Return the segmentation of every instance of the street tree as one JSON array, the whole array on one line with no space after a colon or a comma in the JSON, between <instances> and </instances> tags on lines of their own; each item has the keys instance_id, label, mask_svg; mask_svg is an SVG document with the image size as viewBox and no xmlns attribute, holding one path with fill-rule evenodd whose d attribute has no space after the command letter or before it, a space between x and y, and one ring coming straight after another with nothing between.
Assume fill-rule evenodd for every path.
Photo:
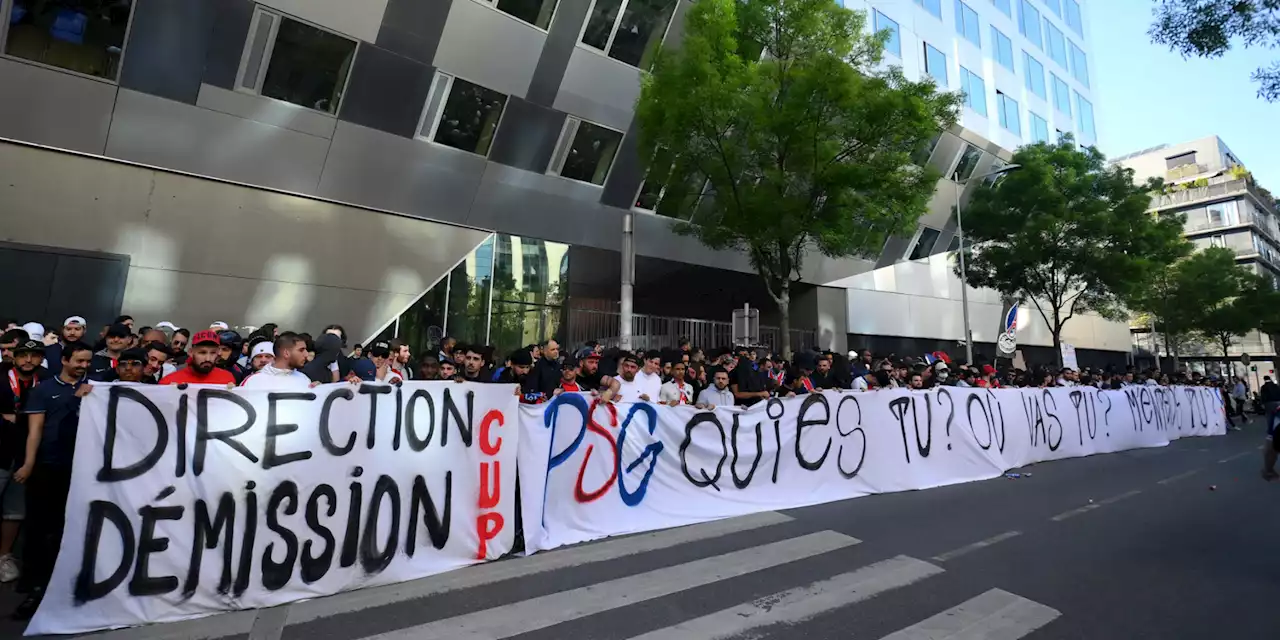
<instances>
[{"instance_id":1,"label":"street tree","mask_svg":"<svg viewBox=\"0 0 1280 640\"><path fill-rule=\"evenodd\" d=\"M1220 348L1224 361L1228 359L1230 346L1240 337L1255 329L1262 328L1266 312L1275 308L1280 297L1273 289L1269 280L1237 266L1235 273L1219 286L1224 289L1235 289L1228 296L1205 310L1197 328L1205 340Z\"/></svg>"},{"instance_id":2,"label":"street tree","mask_svg":"<svg viewBox=\"0 0 1280 640\"><path fill-rule=\"evenodd\" d=\"M932 81L911 82L896 68L878 68L888 33L865 34L866 14L845 9L832 0L699 0L688 12L682 45L659 56L652 74L644 80L637 110L641 158L650 158L649 180L666 180L667 191L696 194L692 219L675 223L676 231L693 236L712 249L743 251L764 281L781 314L782 353L791 353L789 311L793 286L798 280L806 257L816 251L830 257L868 256L882 248L887 237L911 230L924 210L940 176L911 163L911 155L956 121L960 96L939 92Z\"/></svg>"},{"instance_id":3,"label":"street tree","mask_svg":"<svg viewBox=\"0 0 1280 640\"><path fill-rule=\"evenodd\" d=\"M1174 357L1176 367L1178 358L1184 348L1195 343L1205 323L1207 313L1224 305L1240 293L1242 284L1241 278L1248 274L1236 264L1234 252L1228 249L1215 247L1195 253L1166 267L1153 269L1149 280L1138 287L1127 303L1130 309L1148 314L1154 321L1155 328L1164 342L1166 351Z\"/></svg>"},{"instance_id":4,"label":"street tree","mask_svg":"<svg viewBox=\"0 0 1280 640\"><path fill-rule=\"evenodd\" d=\"M968 280L972 286L990 288L1034 306L1051 331L1054 348L1061 364L1061 337L1064 326L1074 316L1087 311L1113 318L1123 317L1124 304L1135 297L1154 272L1187 254L1191 247L1182 237L1183 217L1149 215L1150 193L1159 184L1134 185L1132 171L1117 165L1109 166L1095 148L1080 149L1068 135L1056 144L1040 143L1021 147L1011 160L1022 168L976 190L964 212Z\"/></svg>"},{"instance_id":5,"label":"street tree","mask_svg":"<svg viewBox=\"0 0 1280 640\"><path fill-rule=\"evenodd\" d=\"M1222 56L1236 44L1267 49L1280 48L1280 0L1156 0L1155 19L1148 33L1154 42L1165 45L1185 57L1217 58ZM1280 100L1280 60L1254 71L1252 79L1259 84L1258 96L1268 101Z\"/></svg>"}]
</instances>

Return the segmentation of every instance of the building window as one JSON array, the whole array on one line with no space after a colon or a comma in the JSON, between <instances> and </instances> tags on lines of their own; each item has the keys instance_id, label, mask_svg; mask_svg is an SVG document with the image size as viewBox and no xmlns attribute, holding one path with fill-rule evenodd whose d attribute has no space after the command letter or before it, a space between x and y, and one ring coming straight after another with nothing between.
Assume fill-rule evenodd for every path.
<instances>
[{"instance_id":1,"label":"building window","mask_svg":"<svg viewBox=\"0 0 1280 640\"><path fill-rule=\"evenodd\" d=\"M1055 107L1058 111L1066 115L1070 118L1072 114L1070 91L1068 84L1056 75L1051 73L1053 88L1053 96Z\"/></svg>"},{"instance_id":2,"label":"building window","mask_svg":"<svg viewBox=\"0 0 1280 640\"><path fill-rule=\"evenodd\" d=\"M941 231L928 227L922 227L912 248L908 256L908 260L917 260L925 258L932 254L932 249L941 235Z\"/></svg>"},{"instance_id":3,"label":"building window","mask_svg":"<svg viewBox=\"0 0 1280 640\"><path fill-rule=\"evenodd\" d=\"M1093 108L1091 103L1078 93L1076 93L1076 105L1079 116L1081 137L1092 141L1096 139L1096 134Z\"/></svg>"},{"instance_id":4,"label":"building window","mask_svg":"<svg viewBox=\"0 0 1280 640\"><path fill-rule=\"evenodd\" d=\"M923 144L913 153L912 158L913 164L923 167L927 164L937 146L941 139L942 135L940 132L929 141Z\"/></svg>"},{"instance_id":5,"label":"building window","mask_svg":"<svg viewBox=\"0 0 1280 640\"><path fill-rule=\"evenodd\" d=\"M237 83L237 90L254 93L330 114L337 113L357 46L355 41L258 7L252 21Z\"/></svg>"},{"instance_id":6,"label":"building window","mask_svg":"<svg viewBox=\"0 0 1280 640\"><path fill-rule=\"evenodd\" d=\"M1043 44L1041 34L1041 17L1039 11L1032 6L1029 0L1020 0L1019 17L1019 25L1020 33L1033 43L1038 48L1043 48Z\"/></svg>"},{"instance_id":7,"label":"building window","mask_svg":"<svg viewBox=\"0 0 1280 640\"><path fill-rule=\"evenodd\" d=\"M997 91L998 117L1000 125L1007 130L1020 136L1021 135L1020 122L1020 112L1018 103L1012 98L1000 91Z\"/></svg>"},{"instance_id":8,"label":"building window","mask_svg":"<svg viewBox=\"0 0 1280 640\"><path fill-rule=\"evenodd\" d=\"M961 89L964 93L964 104L983 117L987 116L987 106L985 90L985 84L982 78L962 66L960 69Z\"/></svg>"},{"instance_id":9,"label":"building window","mask_svg":"<svg viewBox=\"0 0 1280 640\"><path fill-rule=\"evenodd\" d=\"M603 186L623 137L623 133L570 116L566 121L552 158L548 173L571 179Z\"/></svg>"},{"instance_id":10,"label":"building window","mask_svg":"<svg viewBox=\"0 0 1280 640\"><path fill-rule=\"evenodd\" d=\"M9 14L0 26L0 39L4 44L5 55L113 81L117 79L120 62L132 13L132 3L106 0L13 0ZM0 8L6 5L0 0ZM2 30L8 25L7 33Z\"/></svg>"},{"instance_id":11,"label":"building window","mask_svg":"<svg viewBox=\"0 0 1280 640\"><path fill-rule=\"evenodd\" d=\"M965 148L961 155L954 172L952 174L952 178L957 181L964 181L971 177L978 164L982 154L981 150L977 147L967 143Z\"/></svg>"},{"instance_id":12,"label":"building window","mask_svg":"<svg viewBox=\"0 0 1280 640\"><path fill-rule=\"evenodd\" d=\"M1090 86L1086 54L1073 42L1069 44L1070 50L1071 70L1072 74L1080 83L1086 87Z\"/></svg>"},{"instance_id":13,"label":"building window","mask_svg":"<svg viewBox=\"0 0 1280 640\"><path fill-rule=\"evenodd\" d=\"M1238 205L1236 201L1228 201L1207 206L1207 210L1209 222L1211 227L1215 227L1232 226L1240 224Z\"/></svg>"},{"instance_id":14,"label":"building window","mask_svg":"<svg viewBox=\"0 0 1280 640\"><path fill-rule=\"evenodd\" d=\"M507 100L508 96L447 74L437 72L424 110L420 132L422 138L457 149L487 156Z\"/></svg>"},{"instance_id":15,"label":"building window","mask_svg":"<svg viewBox=\"0 0 1280 640\"><path fill-rule=\"evenodd\" d=\"M931 14L940 19L942 18L942 10L941 6L942 0L914 0L916 4L922 7Z\"/></svg>"},{"instance_id":16,"label":"building window","mask_svg":"<svg viewBox=\"0 0 1280 640\"><path fill-rule=\"evenodd\" d=\"M660 48L679 0L595 0L593 4L581 38L582 43L604 52L610 57L630 65L643 69L649 69Z\"/></svg>"},{"instance_id":17,"label":"building window","mask_svg":"<svg viewBox=\"0 0 1280 640\"><path fill-rule=\"evenodd\" d=\"M1050 143L1048 124L1045 119L1033 112L1029 112L1029 116L1031 128L1031 138L1033 143L1041 142Z\"/></svg>"},{"instance_id":18,"label":"building window","mask_svg":"<svg viewBox=\"0 0 1280 640\"><path fill-rule=\"evenodd\" d=\"M1011 0L991 0L992 3L996 8L1007 16L1012 17L1012 13Z\"/></svg>"},{"instance_id":19,"label":"building window","mask_svg":"<svg viewBox=\"0 0 1280 640\"><path fill-rule=\"evenodd\" d=\"M966 39L981 48L980 25L977 13L962 0L956 0L956 24L957 32Z\"/></svg>"},{"instance_id":20,"label":"building window","mask_svg":"<svg viewBox=\"0 0 1280 640\"><path fill-rule=\"evenodd\" d=\"M1055 15L1062 16L1061 0L1043 0L1043 2L1047 8L1049 8Z\"/></svg>"},{"instance_id":21,"label":"building window","mask_svg":"<svg viewBox=\"0 0 1280 640\"><path fill-rule=\"evenodd\" d=\"M1186 165L1194 165L1196 162L1196 152L1194 151L1189 152L1166 158L1166 169L1172 169Z\"/></svg>"},{"instance_id":22,"label":"building window","mask_svg":"<svg viewBox=\"0 0 1280 640\"><path fill-rule=\"evenodd\" d=\"M1024 51L1025 81L1026 88L1034 94L1042 98L1047 100L1047 95L1045 81L1045 73L1043 65L1026 51Z\"/></svg>"},{"instance_id":23,"label":"building window","mask_svg":"<svg viewBox=\"0 0 1280 640\"><path fill-rule=\"evenodd\" d=\"M1063 34L1056 26L1046 19L1044 24L1048 51L1050 58L1064 69L1069 69L1068 57L1066 45L1066 40Z\"/></svg>"},{"instance_id":24,"label":"building window","mask_svg":"<svg viewBox=\"0 0 1280 640\"><path fill-rule=\"evenodd\" d=\"M1080 8L1078 0L1064 0L1065 8L1065 20L1068 26L1079 35L1083 36L1082 20Z\"/></svg>"},{"instance_id":25,"label":"building window","mask_svg":"<svg viewBox=\"0 0 1280 640\"><path fill-rule=\"evenodd\" d=\"M925 62L925 71L935 79L939 87L944 90L948 87L947 64L946 56L941 51L924 42Z\"/></svg>"},{"instance_id":26,"label":"building window","mask_svg":"<svg viewBox=\"0 0 1280 640\"><path fill-rule=\"evenodd\" d=\"M1210 236L1210 247L1222 248L1226 248L1225 236L1221 234Z\"/></svg>"},{"instance_id":27,"label":"building window","mask_svg":"<svg viewBox=\"0 0 1280 640\"><path fill-rule=\"evenodd\" d=\"M501 11L544 30L548 29L555 9L557 5L557 0L476 0L482 3L493 6Z\"/></svg>"},{"instance_id":28,"label":"building window","mask_svg":"<svg viewBox=\"0 0 1280 640\"><path fill-rule=\"evenodd\" d=\"M692 220L706 193L708 183L687 163L682 163L665 149L660 148L654 155L649 165L633 208L684 220Z\"/></svg>"},{"instance_id":29,"label":"building window","mask_svg":"<svg viewBox=\"0 0 1280 640\"><path fill-rule=\"evenodd\" d=\"M992 31L994 46L994 55L997 63L1003 66L1012 72L1016 73L1011 40L1003 33L993 26Z\"/></svg>"},{"instance_id":30,"label":"building window","mask_svg":"<svg viewBox=\"0 0 1280 640\"><path fill-rule=\"evenodd\" d=\"M889 36L885 45L885 51L901 58L901 49L900 28L898 23L877 10L874 14L874 28L877 33L883 31L889 31Z\"/></svg>"}]
</instances>

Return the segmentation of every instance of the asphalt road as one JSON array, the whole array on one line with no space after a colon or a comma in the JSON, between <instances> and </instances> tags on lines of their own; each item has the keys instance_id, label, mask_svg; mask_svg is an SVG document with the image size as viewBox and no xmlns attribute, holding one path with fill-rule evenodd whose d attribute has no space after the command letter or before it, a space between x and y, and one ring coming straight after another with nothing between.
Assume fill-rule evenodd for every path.
<instances>
[{"instance_id":1,"label":"asphalt road","mask_svg":"<svg viewBox=\"0 0 1280 640\"><path fill-rule=\"evenodd\" d=\"M1273 608L1280 599L1280 487L1260 480L1262 429L1256 423L1226 437L1182 439L1169 446L1034 465L1024 479L1000 479L908 493L883 495L599 542L466 569L422 581L360 591L275 609L222 615L191 622L95 634L95 640L226 638L307 640L379 638L655 639L764 638L923 640L1015 640L1189 638L1274 639L1280 637L1280 621ZM22 627L3 621L0 638L16 637ZM0 592L0 607L14 602L13 594Z\"/></svg>"}]
</instances>

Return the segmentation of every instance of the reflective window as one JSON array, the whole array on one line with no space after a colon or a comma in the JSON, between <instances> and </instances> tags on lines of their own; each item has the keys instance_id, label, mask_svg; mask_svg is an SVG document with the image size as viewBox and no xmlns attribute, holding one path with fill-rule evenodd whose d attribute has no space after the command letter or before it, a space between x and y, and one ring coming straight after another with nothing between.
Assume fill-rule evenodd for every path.
<instances>
[{"instance_id":1,"label":"reflective window","mask_svg":"<svg viewBox=\"0 0 1280 640\"><path fill-rule=\"evenodd\" d=\"M1073 42L1069 44L1070 49L1071 69L1072 75L1082 84L1087 87L1090 86L1087 59L1085 53Z\"/></svg>"},{"instance_id":2,"label":"reflective window","mask_svg":"<svg viewBox=\"0 0 1280 640\"><path fill-rule=\"evenodd\" d=\"M623 137L623 133L572 117L568 117L565 126L552 159L549 173L572 179L599 185L603 185Z\"/></svg>"},{"instance_id":3,"label":"reflective window","mask_svg":"<svg viewBox=\"0 0 1280 640\"><path fill-rule=\"evenodd\" d=\"M978 14L962 0L956 0L956 28L958 33L966 39L981 48L980 24L979 23Z\"/></svg>"},{"instance_id":4,"label":"reflective window","mask_svg":"<svg viewBox=\"0 0 1280 640\"><path fill-rule=\"evenodd\" d=\"M659 149L655 154L649 166L635 203L634 208L684 220L693 220L701 207L711 203L704 201L706 183L692 166L675 158L666 149Z\"/></svg>"},{"instance_id":5,"label":"reflective window","mask_svg":"<svg viewBox=\"0 0 1280 640\"><path fill-rule=\"evenodd\" d=\"M967 144L953 173L953 180L962 181L966 180L972 176L982 155L981 151L977 146Z\"/></svg>"},{"instance_id":6,"label":"reflective window","mask_svg":"<svg viewBox=\"0 0 1280 640\"><path fill-rule=\"evenodd\" d=\"M962 66L960 70L961 82L961 89L964 93L965 105L983 116L987 116L987 108L985 86L983 79Z\"/></svg>"},{"instance_id":7,"label":"reflective window","mask_svg":"<svg viewBox=\"0 0 1280 640\"><path fill-rule=\"evenodd\" d=\"M1081 137L1091 141L1096 140L1096 134L1093 108L1092 104L1078 93L1076 93L1076 104L1079 117Z\"/></svg>"},{"instance_id":8,"label":"reflective window","mask_svg":"<svg viewBox=\"0 0 1280 640\"><path fill-rule=\"evenodd\" d=\"M1026 88L1032 93L1042 98L1047 100L1047 95L1045 81L1045 71L1043 65L1035 58L1027 52L1024 51L1025 83Z\"/></svg>"},{"instance_id":9,"label":"reflective window","mask_svg":"<svg viewBox=\"0 0 1280 640\"><path fill-rule=\"evenodd\" d=\"M1069 69L1065 37L1062 33L1056 26L1046 19L1045 26L1046 41L1048 46L1048 52L1051 59L1065 69Z\"/></svg>"},{"instance_id":10,"label":"reflective window","mask_svg":"<svg viewBox=\"0 0 1280 640\"><path fill-rule=\"evenodd\" d=\"M996 8L1007 16L1012 17L1011 0L991 0L992 3Z\"/></svg>"},{"instance_id":11,"label":"reflective window","mask_svg":"<svg viewBox=\"0 0 1280 640\"><path fill-rule=\"evenodd\" d=\"M940 88L944 90L948 87L947 66L947 60L945 54L927 43L924 44L925 60L925 71L934 78Z\"/></svg>"},{"instance_id":12,"label":"reflective window","mask_svg":"<svg viewBox=\"0 0 1280 640\"><path fill-rule=\"evenodd\" d=\"M1053 86L1053 99L1056 109L1070 118L1072 114L1071 101L1071 92L1067 83L1061 79L1055 74L1050 74Z\"/></svg>"},{"instance_id":13,"label":"reflective window","mask_svg":"<svg viewBox=\"0 0 1280 640\"><path fill-rule=\"evenodd\" d=\"M1065 20L1068 26L1079 35L1083 35L1082 21L1080 8L1078 0L1064 0L1065 12Z\"/></svg>"},{"instance_id":14,"label":"reflective window","mask_svg":"<svg viewBox=\"0 0 1280 640\"><path fill-rule=\"evenodd\" d=\"M483 3L493 5L499 10L520 19L544 30L549 28L552 16L557 4L557 0L477 0Z\"/></svg>"},{"instance_id":15,"label":"reflective window","mask_svg":"<svg viewBox=\"0 0 1280 640\"><path fill-rule=\"evenodd\" d=\"M1043 48L1043 44L1041 34L1041 17L1039 11L1033 7L1029 0L1020 0L1019 19L1019 25L1020 33L1031 41L1037 48Z\"/></svg>"},{"instance_id":16,"label":"reflective window","mask_svg":"<svg viewBox=\"0 0 1280 640\"><path fill-rule=\"evenodd\" d=\"M1031 140L1033 143L1040 142L1050 143L1048 124L1046 120L1034 112L1029 112L1029 117L1031 129Z\"/></svg>"},{"instance_id":17,"label":"reflective window","mask_svg":"<svg viewBox=\"0 0 1280 640\"><path fill-rule=\"evenodd\" d=\"M994 47L994 54L996 62L1010 71L1016 73L1014 62L1012 43L1010 39L1003 33L993 26L992 32Z\"/></svg>"},{"instance_id":18,"label":"reflective window","mask_svg":"<svg viewBox=\"0 0 1280 640\"><path fill-rule=\"evenodd\" d=\"M328 113L337 113L357 46L355 41L272 12L259 8L253 18L237 84L238 89Z\"/></svg>"},{"instance_id":19,"label":"reflective window","mask_svg":"<svg viewBox=\"0 0 1280 640\"><path fill-rule=\"evenodd\" d=\"M1056 15L1061 16L1062 14L1061 0L1042 0L1046 7L1052 12Z\"/></svg>"},{"instance_id":20,"label":"reflective window","mask_svg":"<svg viewBox=\"0 0 1280 640\"><path fill-rule=\"evenodd\" d=\"M940 19L942 18L941 0L914 0L916 4L922 7L931 14Z\"/></svg>"},{"instance_id":21,"label":"reflective window","mask_svg":"<svg viewBox=\"0 0 1280 640\"><path fill-rule=\"evenodd\" d=\"M507 100L506 95L443 73L437 73L423 116L422 137L444 145L481 155L487 155Z\"/></svg>"},{"instance_id":22,"label":"reflective window","mask_svg":"<svg viewBox=\"0 0 1280 640\"><path fill-rule=\"evenodd\" d=\"M582 43L605 52L608 56L630 65L645 69L649 68L660 48L679 0L595 0L581 38Z\"/></svg>"},{"instance_id":23,"label":"reflective window","mask_svg":"<svg viewBox=\"0 0 1280 640\"><path fill-rule=\"evenodd\" d=\"M901 44L899 23L889 18L878 10L874 12L874 28L877 33L881 31L889 31L889 37L885 46L885 51L901 58Z\"/></svg>"},{"instance_id":24,"label":"reflective window","mask_svg":"<svg viewBox=\"0 0 1280 640\"><path fill-rule=\"evenodd\" d=\"M1021 135L1020 122L1020 110L1017 101L1002 92L997 91L997 101L999 121L1001 126L1007 130L1016 134Z\"/></svg>"},{"instance_id":25,"label":"reflective window","mask_svg":"<svg viewBox=\"0 0 1280 640\"><path fill-rule=\"evenodd\" d=\"M4 54L88 75L113 80L117 78L133 3L108 0L13 0L7 20L0 24L2 30L7 23L8 29L4 39Z\"/></svg>"},{"instance_id":26,"label":"reflective window","mask_svg":"<svg viewBox=\"0 0 1280 640\"><path fill-rule=\"evenodd\" d=\"M916 260L925 258L932 254L932 250L940 236L940 231L929 227L922 227L913 248L908 257L908 260Z\"/></svg>"}]
</instances>

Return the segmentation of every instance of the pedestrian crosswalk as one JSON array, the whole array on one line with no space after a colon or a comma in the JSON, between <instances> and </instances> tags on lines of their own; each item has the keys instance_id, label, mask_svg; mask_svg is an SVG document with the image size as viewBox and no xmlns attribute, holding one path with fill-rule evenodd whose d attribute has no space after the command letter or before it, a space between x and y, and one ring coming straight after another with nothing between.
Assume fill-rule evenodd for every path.
<instances>
[{"instance_id":1,"label":"pedestrian crosswalk","mask_svg":"<svg viewBox=\"0 0 1280 640\"><path fill-rule=\"evenodd\" d=\"M251 638L255 640L479 640L564 638L622 640L707 640L745 638L774 639L808 637L807 625L826 625L824 638L881 638L885 640L1018 640L1050 624L1061 614L1048 606L987 585L938 606L935 598L928 606L894 607L891 622L866 633L845 626L845 620L885 619L874 600L899 590L925 588L947 572L939 564L902 555L876 560L862 552L859 539L830 530L808 531L784 514L764 513L746 517L616 539L481 565L414 582L357 591L258 612L244 612L186 622L99 634L94 640L152 640L186 638Z\"/></svg>"}]
</instances>

